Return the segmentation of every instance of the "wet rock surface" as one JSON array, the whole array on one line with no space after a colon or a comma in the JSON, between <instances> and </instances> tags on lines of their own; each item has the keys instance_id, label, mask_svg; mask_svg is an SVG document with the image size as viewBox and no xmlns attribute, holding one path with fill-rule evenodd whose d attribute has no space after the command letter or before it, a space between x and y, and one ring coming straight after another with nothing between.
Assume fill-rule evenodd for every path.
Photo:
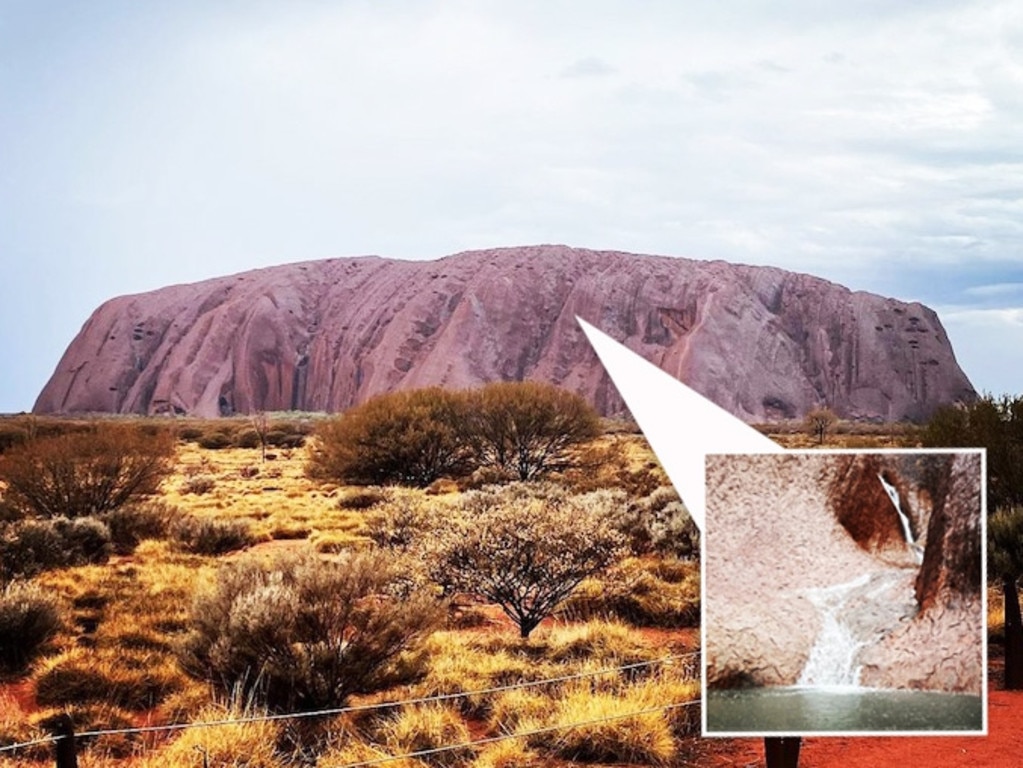
<instances>
[{"instance_id":1,"label":"wet rock surface","mask_svg":"<svg viewBox=\"0 0 1023 768\"><path fill-rule=\"evenodd\" d=\"M784 454L780 455L707 457L707 512L704 544L707 681L711 688L771 685L850 685L980 693L983 673L980 583L974 572L979 566L979 467L976 454L912 454L908 455ZM877 476L883 473L896 488L918 542L927 541L923 566L919 565L894 507Z\"/></svg>"}]
</instances>

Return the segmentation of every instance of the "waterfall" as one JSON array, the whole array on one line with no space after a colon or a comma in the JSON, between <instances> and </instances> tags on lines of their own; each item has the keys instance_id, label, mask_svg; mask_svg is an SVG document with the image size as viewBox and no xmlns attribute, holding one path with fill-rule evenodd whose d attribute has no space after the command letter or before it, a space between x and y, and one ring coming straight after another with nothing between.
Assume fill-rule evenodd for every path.
<instances>
[{"instance_id":1,"label":"waterfall","mask_svg":"<svg viewBox=\"0 0 1023 768\"><path fill-rule=\"evenodd\" d=\"M899 517L907 544L912 551L918 564L923 563L923 552L921 547L917 545L912 534L910 523L908 516L902 511L898 493L895 487L886 481L882 475L878 473L878 478L895 508Z\"/></svg>"},{"instance_id":2,"label":"waterfall","mask_svg":"<svg viewBox=\"0 0 1023 768\"><path fill-rule=\"evenodd\" d=\"M850 597L871 581L871 574L865 574L853 581L828 587L805 590L805 595L817 608L821 616L821 629L811 650L809 658L797 682L801 686L825 687L858 686L859 667L855 663L855 656L865 642L856 639L848 625L842 621L843 610Z\"/></svg>"}]
</instances>

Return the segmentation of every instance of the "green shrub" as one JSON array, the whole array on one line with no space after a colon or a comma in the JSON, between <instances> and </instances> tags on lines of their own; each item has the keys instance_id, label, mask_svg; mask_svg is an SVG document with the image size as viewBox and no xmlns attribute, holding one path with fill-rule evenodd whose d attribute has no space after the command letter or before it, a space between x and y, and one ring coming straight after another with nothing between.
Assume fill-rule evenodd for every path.
<instances>
[{"instance_id":1,"label":"green shrub","mask_svg":"<svg viewBox=\"0 0 1023 768\"><path fill-rule=\"evenodd\" d=\"M178 548L188 553L213 556L244 548L256 542L250 521L246 519L227 519L187 516L177 521L171 526L170 535Z\"/></svg>"},{"instance_id":2,"label":"green shrub","mask_svg":"<svg viewBox=\"0 0 1023 768\"><path fill-rule=\"evenodd\" d=\"M471 469L470 449L461 432L466 417L464 397L437 387L378 396L320 425L308 468L312 476L345 484L367 485L402 484L424 488L441 476L459 476Z\"/></svg>"},{"instance_id":3,"label":"green shrub","mask_svg":"<svg viewBox=\"0 0 1023 768\"><path fill-rule=\"evenodd\" d=\"M246 429L240 431L235 438L234 443L237 447L242 448L251 449L260 447L262 443L259 432L255 429Z\"/></svg>"},{"instance_id":4,"label":"green shrub","mask_svg":"<svg viewBox=\"0 0 1023 768\"><path fill-rule=\"evenodd\" d=\"M526 480L572 466L571 448L600 434L600 419L593 409L581 396L545 383L525 381L521 382L495 382L466 395L468 404L464 429L480 464L492 466Z\"/></svg>"},{"instance_id":5,"label":"green shrub","mask_svg":"<svg viewBox=\"0 0 1023 768\"><path fill-rule=\"evenodd\" d=\"M192 616L193 629L179 656L186 671L216 685L224 693L239 693L275 711L294 711L341 706L355 693L369 692L388 682L392 662L415 645L438 624L443 613L442 605L431 595L408 589L404 568L380 552L354 553L343 559L326 561L308 551L277 560L269 565L251 557L221 568L215 589L197 599Z\"/></svg>"},{"instance_id":6,"label":"green shrub","mask_svg":"<svg viewBox=\"0 0 1023 768\"><path fill-rule=\"evenodd\" d=\"M351 484L400 484L425 487L441 477L460 478L483 466L523 480L570 468L575 462L575 447L599 434L600 422L592 408L579 396L545 384L533 382L499 382L472 392L451 392L438 387L387 394L372 399L319 426L308 469L311 476Z\"/></svg>"},{"instance_id":7,"label":"green shrub","mask_svg":"<svg viewBox=\"0 0 1023 768\"><path fill-rule=\"evenodd\" d=\"M55 598L37 585L23 582L10 582L0 592L0 669L6 673L23 671L62 626L60 606Z\"/></svg>"},{"instance_id":8,"label":"green shrub","mask_svg":"<svg viewBox=\"0 0 1023 768\"><path fill-rule=\"evenodd\" d=\"M233 440L229 435L222 431L209 432L204 433L198 438L197 443L200 447L209 450L222 450L233 446Z\"/></svg>"}]
</instances>

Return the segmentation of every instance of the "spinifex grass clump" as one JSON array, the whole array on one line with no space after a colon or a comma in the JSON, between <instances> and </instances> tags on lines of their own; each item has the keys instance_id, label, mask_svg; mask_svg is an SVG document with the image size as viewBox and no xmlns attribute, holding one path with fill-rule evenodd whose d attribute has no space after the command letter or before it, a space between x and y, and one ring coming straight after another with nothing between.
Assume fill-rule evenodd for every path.
<instances>
[{"instance_id":1,"label":"spinifex grass clump","mask_svg":"<svg viewBox=\"0 0 1023 768\"><path fill-rule=\"evenodd\" d=\"M59 602L49 593L35 584L22 582L13 582L4 586L0 592L0 673L21 672L56 634L62 624Z\"/></svg>"}]
</instances>

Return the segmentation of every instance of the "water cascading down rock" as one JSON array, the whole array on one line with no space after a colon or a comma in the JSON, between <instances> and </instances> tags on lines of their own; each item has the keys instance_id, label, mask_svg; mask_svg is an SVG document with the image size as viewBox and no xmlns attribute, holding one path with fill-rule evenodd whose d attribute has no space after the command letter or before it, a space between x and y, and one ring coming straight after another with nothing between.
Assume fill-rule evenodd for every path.
<instances>
[{"instance_id":1,"label":"water cascading down rock","mask_svg":"<svg viewBox=\"0 0 1023 768\"><path fill-rule=\"evenodd\" d=\"M769 456L708 457L707 529L704 542L706 561L707 683L710 688L765 686L858 686L980 693L983 668L980 647L979 459L977 454L832 454L775 455ZM914 538L913 527L925 533Z\"/></svg>"}]
</instances>

